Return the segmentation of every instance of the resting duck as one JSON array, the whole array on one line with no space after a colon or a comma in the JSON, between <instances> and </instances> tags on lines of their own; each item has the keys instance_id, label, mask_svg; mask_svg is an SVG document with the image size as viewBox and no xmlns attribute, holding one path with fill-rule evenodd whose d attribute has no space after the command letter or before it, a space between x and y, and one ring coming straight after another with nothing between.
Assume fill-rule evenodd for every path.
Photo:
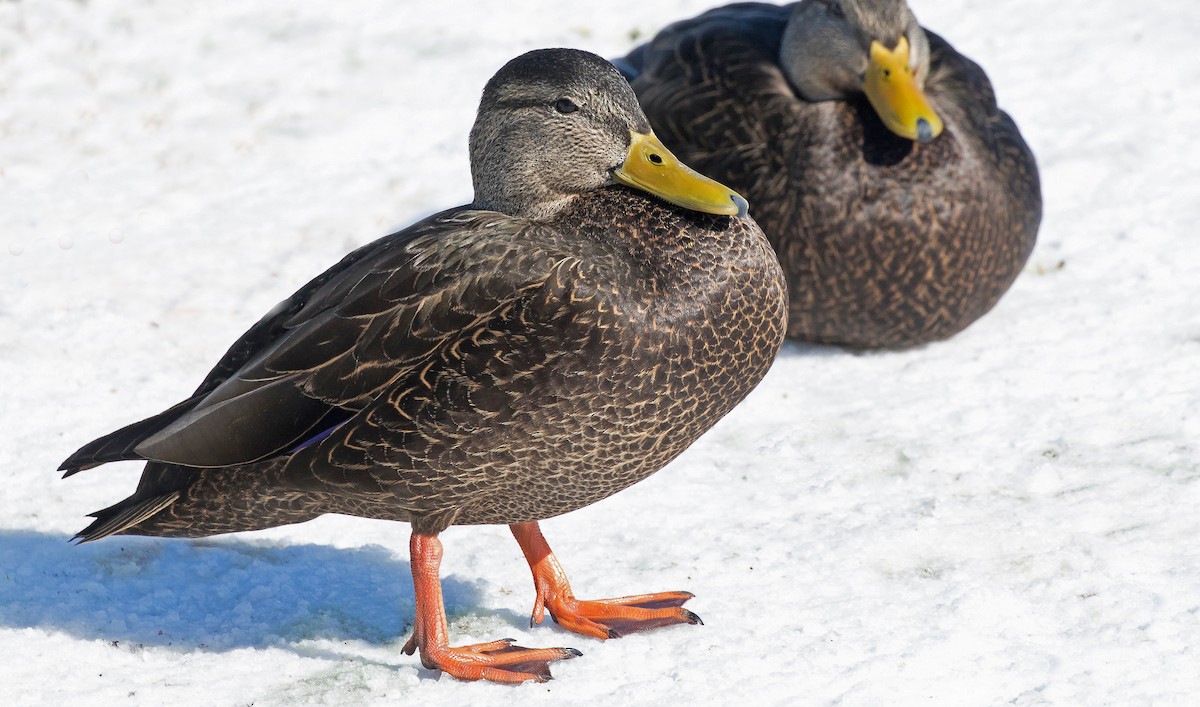
<instances>
[{"instance_id":1,"label":"resting duck","mask_svg":"<svg viewBox=\"0 0 1200 707\"><path fill-rule=\"evenodd\" d=\"M807 0L783 7L752 2L730 5L672 25L616 63L629 78L656 133L689 164L746 195L783 266L790 290L789 336L861 349L908 347L951 337L990 310L1014 281L1033 248L1041 216L1041 195L1036 161L1011 118L997 106L991 84L981 68L920 25L904 0Z\"/></svg>"},{"instance_id":2,"label":"resting duck","mask_svg":"<svg viewBox=\"0 0 1200 707\"><path fill-rule=\"evenodd\" d=\"M487 83L469 141L475 199L356 250L277 306L233 344L192 396L166 411L87 444L61 465L68 475L117 459L149 461L134 495L101 512L77 537L88 542L115 534L198 537L295 523L334 513L408 522L416 607L413 635L403 650L458 678L516 682L550 679L549 662L580 654L568 648L526 649L506 640L451 648L438 574L442 547L437 535L451 525L508 524L528 559L536 589L534 620L548 612L565 628L597 639L669 624L700 622L681 606L692 594L669 592L595 601L576 599L537 522L594 503L647 477L679 454L744 397L763 377L782 343L786 313L785 286L776 259L739 195L680 164L655 138L628 85L612 64L587 52L559 49L530 52L509 62Z\"/></svg>"}]
</instances>

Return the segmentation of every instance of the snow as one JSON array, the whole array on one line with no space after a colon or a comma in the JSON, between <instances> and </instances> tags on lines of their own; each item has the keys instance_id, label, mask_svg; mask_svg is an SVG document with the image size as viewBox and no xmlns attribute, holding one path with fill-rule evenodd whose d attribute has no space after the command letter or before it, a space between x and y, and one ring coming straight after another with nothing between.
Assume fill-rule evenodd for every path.
<instances>
[{"instance_id":1,"label":"snow","mask_svg":"<svg viewBox=\"0 0 1200 707\"><path fill-rule=\"evenodd\" d=\"M504 527L451 528L442 573L455 642L512 636L525 646L577 646L584 657L555 665L553 683L512 687L454 681L401 654L413 610L404 525L330 516L302 525L196 541L118 538L75 548L66 542L92 512L129 494L140 467L114 464L61 482L53 468L84 441L169 406L189 392L226 345L268 308L355 246L471 196L465 142L483 84L507 59L536 46L576 46L614 57L667 22L704 10L705 1L587 3L199 2L27 0L0 4L0 358L5 440L0 447L0 703L17 705L490 704L1191 705L1200 693L1200 307L1200 249L1188 239L1200 216L1200 149L1194 135L1200 91L1190 64L1200 5L1194 2L912 0L918 17L984 66L1039 158L1047 207L1038 246L1022 278L994 311L955 340L903 353L864 354L790 343L757 392L666 470L608 500L542 525L581 597L686 588L705 623L600 642L528 622L533 587L518 548Z\"/></svg>"}]
</instances>

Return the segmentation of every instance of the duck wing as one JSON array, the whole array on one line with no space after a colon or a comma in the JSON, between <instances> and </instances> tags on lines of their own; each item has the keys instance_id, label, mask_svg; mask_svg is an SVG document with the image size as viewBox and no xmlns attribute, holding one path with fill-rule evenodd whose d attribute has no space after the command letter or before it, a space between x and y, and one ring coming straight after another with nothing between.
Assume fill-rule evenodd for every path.
<instances>
[{"instance_id":1,"label":"duck wing","mask_svg":"<svg viewBox=\"0 0 1200 707\"><path fill-rule=\"evenodd\" d=\"M648 70L661 65L674 48L684 43L711 36L735 35L752 40L756 39L765 42L764 51L777 55L783 30L795 5L778 6L765 3L746 2L731 4L709 10L695 17L677 21L660 30L651 41L637 47L624 57L612 61L631 82Z\"/></svg>"},{"instance_id":2,"label":"duck wing","mask_svg":"<svg viewBox=\"0 0 1200 707\"><path fill-rule=\"evenodd\" d=\"M233 345L211 371L194 396L163 412L87 444L60 466L68 475L112 460L141 459L196 468L234 466L299 450L363 409L395 381L413 373L429 355L461 331L501 307L538 272L545 274L549 254L527 245L520 236L529 223L492 212L460 209L442 213L355 251L272 310Z\"/></svg>"},{"instance_id":3,"label":"duck wing","mask_svg":"<svg viewBox=\"0 0 1200 707\"><path fill-rule=\"evenodd\" d=\"M980 164L980 168L988 171L999 186L998 192L1007 196L1012 202L1011 211L1013 218L1020 221L1022 232L1028 234L1028 249L1032 247L1042 214L1042 203L1039 174L1034 156L1012 117L998 106L993 86L983 69L971 59L956 51L945 39L926 29L931 52L931 69L927 83L935 86L939 102L951 104L959 114L967 135L977 142L987 156L987 161Z\"/></svg>"}]
</instances>

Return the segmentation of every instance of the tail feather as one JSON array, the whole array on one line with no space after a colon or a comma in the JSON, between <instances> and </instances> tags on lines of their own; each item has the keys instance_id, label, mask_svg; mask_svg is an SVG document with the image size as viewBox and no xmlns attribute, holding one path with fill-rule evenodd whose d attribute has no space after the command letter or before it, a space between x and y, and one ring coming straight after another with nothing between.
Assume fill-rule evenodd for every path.
<instances>
[{"instance_id":1,"label":"tail feather","mask_svg":"<svg viewBox=\"0 0 1200 707\"><path fill-rule=\"evenodd\" d=\"M64 478L79 472L108 462L128 460L141 460L145 458L134 452L135 448L148 437L158 432L173 422L196 405L204 395L196 395L178 404L159 414L127 426L93 441L83 446L60 465L58 471L64 471Z\"/></svg>"},{"instance_id":2,"label":"tail feather","mask_svg":"<svg viewBox=\"0 0 1200 707\"><path fill-rule=\"evenodd\" d=\"M73 540L78 540L80 544L97 540L118 533L139 523L153 516L169 506L180 498L181 491L177 490L166 494L140 499L134 496L102 510L89 515L97 520L74 536Z\"/></svg>"}]
</instances>

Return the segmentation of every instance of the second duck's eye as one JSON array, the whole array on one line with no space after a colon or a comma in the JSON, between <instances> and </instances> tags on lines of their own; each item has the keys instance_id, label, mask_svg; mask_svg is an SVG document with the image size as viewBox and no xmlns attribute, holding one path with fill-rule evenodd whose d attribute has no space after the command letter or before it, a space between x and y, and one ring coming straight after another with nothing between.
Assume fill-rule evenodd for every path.
<instances>
[{"instance_id":1,"label":"second duck's eye","mask_svg":"<svg viewBox=\"0 0 1200 707\"><path fill-rule=\"evenodd\" d=\"M562 114L568 114L576 112L579 110L579 106L569 98L560 98L555 102L554 107L556 111Z\"/></svg>"}]
</instances>

